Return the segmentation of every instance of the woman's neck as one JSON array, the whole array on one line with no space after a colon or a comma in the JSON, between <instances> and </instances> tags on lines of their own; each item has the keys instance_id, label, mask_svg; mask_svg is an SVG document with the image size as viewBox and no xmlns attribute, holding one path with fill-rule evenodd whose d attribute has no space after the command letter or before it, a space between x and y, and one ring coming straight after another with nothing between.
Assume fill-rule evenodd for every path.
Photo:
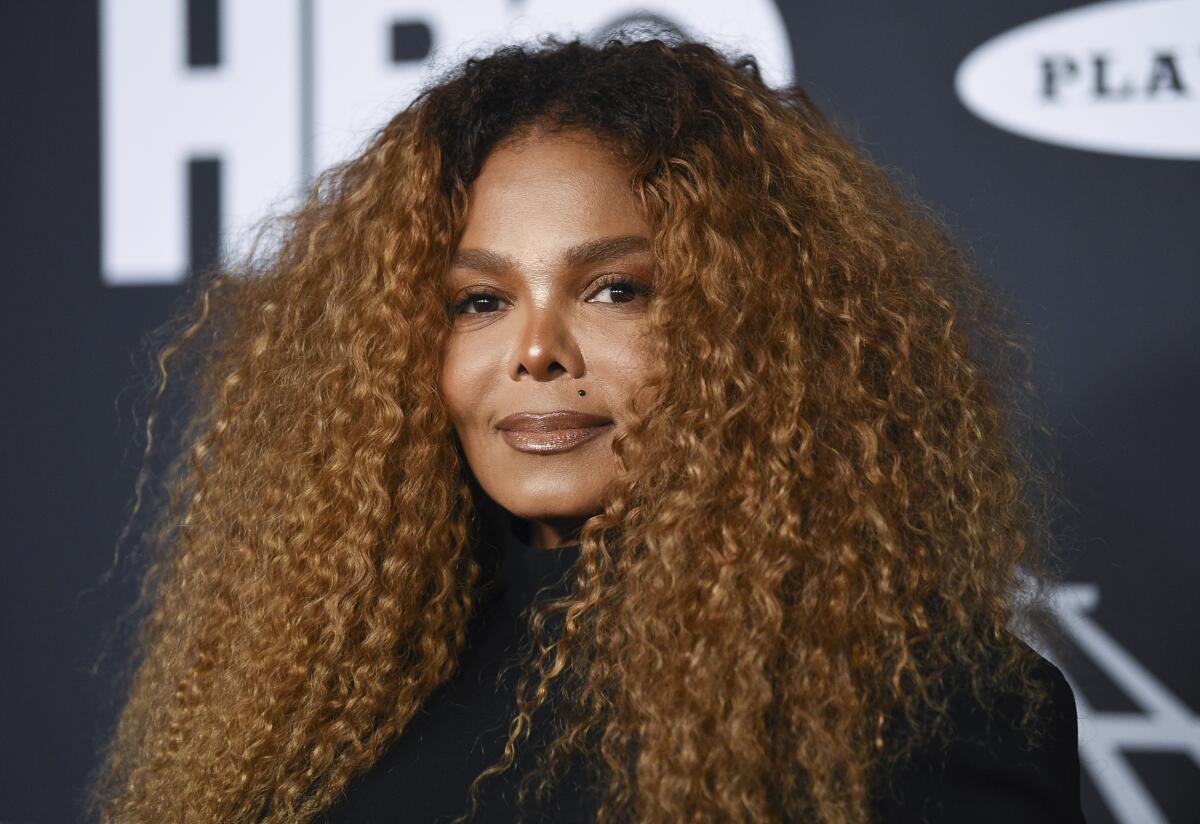
<instances>
[{"instance_id":1,"label":"woman's neck","mask_svg":"<svg viewBox=\"0 0 1200 824\"><path fill-rule=\"evenodd\" d=\"M517 518L518 528L525 531L525 539L529 545L537 549L556 549L577 544L579 543L579 531L587 518L573 517L526 519ZM521 521L525 522L522 526Z\"/></svg>"}]
</instances>

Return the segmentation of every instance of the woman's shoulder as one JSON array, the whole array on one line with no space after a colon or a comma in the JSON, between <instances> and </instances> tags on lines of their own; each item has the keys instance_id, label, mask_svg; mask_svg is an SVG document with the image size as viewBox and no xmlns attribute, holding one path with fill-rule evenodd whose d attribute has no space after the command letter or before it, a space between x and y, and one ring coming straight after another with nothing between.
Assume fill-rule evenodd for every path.
<instances>
[{"instance_id":1,"label":"woman's shoulder","mask_svg":"<svg viewBox=\"0 0 1200 824\"><path fill-rule=\"evenodd\" d=\"M921 746L897 766L889 787L877 797L873 812L877 820L891 822L1019 822L1026 824L1045 822L1083 822L1079 792L1080 773L1076 706L1072 689L1060 669L1030 649L1036 658L1031 675L1047 688L1048 699L1040 707L1035 724L1038 733L1031 742L1019 724L1027 704L1023 695L999 696L991 712L985 712L968 689L953 689L948 696L950 735L948 742Z\"/></svg>"}]
</instances>

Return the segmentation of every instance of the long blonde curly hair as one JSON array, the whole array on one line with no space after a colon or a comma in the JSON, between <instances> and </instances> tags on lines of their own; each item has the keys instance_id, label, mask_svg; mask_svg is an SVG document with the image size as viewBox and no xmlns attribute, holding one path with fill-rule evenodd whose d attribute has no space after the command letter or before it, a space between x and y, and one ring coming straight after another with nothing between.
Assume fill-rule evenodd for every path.
<instances>
[{"instance_id":1,"label":"long blonde curly hair","mask_svg":"<svg viewBox=\"0 0 1200 824\"><path fill-rule=\"evenodd\" d=\"M613 37L598 45L550 38L471 59L431 84L375 134L359 155L322 173L300 207L265 224L252 253L196 277L185 307L163 326L135 511L154 515L141 535L136 642L123 670L119 709L92 779L89 814L103 821L310 821L383 752L430 693L454 674L481 571L472 552L471 476L437 387L444 341L452 329L443 277L463 226L468 187L496 142L530 128L587 128L622 158L653 234L655 297L646 314L654 368L612 441L617 469L602 510L585 523L571 592L538 607L504 757L475 780L507 768L547 695L561 696L565 724L536 770L547 787L568 755L587 756L604 791L600 821L863 821L878 778L921 742L946 734L944 680L957 673L985 706L1013 690L1025 696L1027 733L1046 693L1013 626L1036 615L1052 574L1051 479L1031 436L1049 431L1030 410L1029 357L997 289L984 281L932 209L906 193L795 86L769 88L754 59L690 39ZM169 384L180 392L179 427L157 485L148 485L156 419ZM904 737L888 735L894 718L908 720Z\"/></svg>"}]
</instances>

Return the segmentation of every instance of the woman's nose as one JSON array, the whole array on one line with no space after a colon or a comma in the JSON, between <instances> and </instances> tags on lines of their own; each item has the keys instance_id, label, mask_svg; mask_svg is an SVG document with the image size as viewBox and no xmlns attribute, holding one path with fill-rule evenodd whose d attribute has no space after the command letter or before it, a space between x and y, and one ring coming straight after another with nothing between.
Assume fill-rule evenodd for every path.
<instances>
[{"instance_id":1,"label":"woman's nose","mask_svg":"<svg viewBox=\"0 0 1200 824\"><path fill-rule=\"evenodd\" d=\"M548 380L563 371L577 376L582 367L582 358L567 313L555 306L537 306L531 307L527 305L518 321L519 336L511 371L515 379L522 370L538 380Z\"/></svg>"}]
</instances>

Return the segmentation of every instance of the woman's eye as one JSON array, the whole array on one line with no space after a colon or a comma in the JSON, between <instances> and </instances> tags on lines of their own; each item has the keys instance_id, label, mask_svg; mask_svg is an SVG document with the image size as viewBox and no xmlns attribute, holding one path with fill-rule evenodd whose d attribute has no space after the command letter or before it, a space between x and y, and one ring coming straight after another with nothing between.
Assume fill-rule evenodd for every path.
<instances>
[{"instance_id":1,"label":"woman's eye","mask_svg":"<svg viewBox=\"0 0 1200 824\"><path fill-rule=\"evenodd\" d=\"M476 291L466 295L453 305L452 310L454 314L485 314L495 309L482 307L479 304L493 304L503 299L498 296L488 292Z\"/></svg>"},{"instance_id":2,"label":"woman's eye","mask_svg":"<svg viewBox=\"0 0 1200 824\"><path fill-rule=\"evenodd\" d=\"M636 300L639 296L649 294L651 289L646 285L628 278L617 276L611 276L603 280L594 294L598 295L607 291L617 295L624 295L620 298L601 302L618 303L626 303Z\"/></svg>"}]
</instances>

